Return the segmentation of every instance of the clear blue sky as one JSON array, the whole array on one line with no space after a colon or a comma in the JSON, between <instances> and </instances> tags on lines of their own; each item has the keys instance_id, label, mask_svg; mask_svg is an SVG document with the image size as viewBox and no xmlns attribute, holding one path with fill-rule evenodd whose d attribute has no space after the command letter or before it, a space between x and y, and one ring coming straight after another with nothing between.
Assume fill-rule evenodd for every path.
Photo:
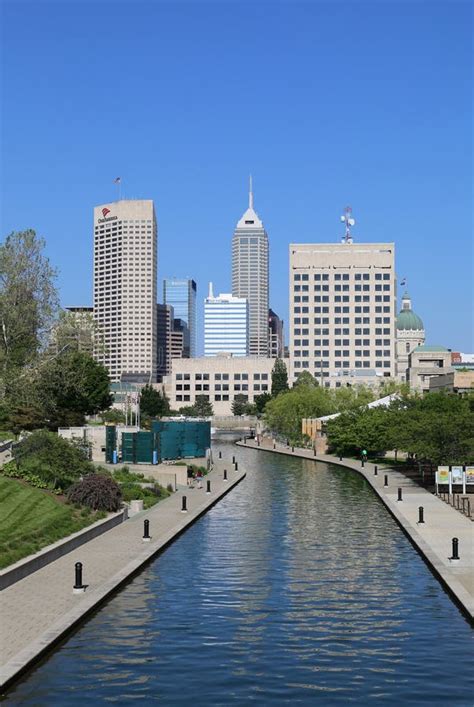
<instances>
[{"instance_id":1,"label":"clear blue sky","mask_svg":"<svg viewBox=\"0 0 474 707\"><path fill-rule=\"evenodd\" d=\"M124 197L154 198L159 226L159 300L163 276L191 276L198 282L199 322L209 279L217 292L230 290L231 235L246 205L248 172L254 175L255 205L270 237L271 307L288 321L288 243L293 242L337 242L342 232L339 217L345 204L351 204L357 223L353 236L359 241L396 241L398 279L406 276L415 309L425 321L428 342L472 352L472 83L472 6L470 2L341 2L139 2L2 2L3 117L1 234L31 227L47 239L49 257L58 268L62 304L92 302L92 206L117 198L113 178L122 176Z\"/></svg>"}]
</instances>

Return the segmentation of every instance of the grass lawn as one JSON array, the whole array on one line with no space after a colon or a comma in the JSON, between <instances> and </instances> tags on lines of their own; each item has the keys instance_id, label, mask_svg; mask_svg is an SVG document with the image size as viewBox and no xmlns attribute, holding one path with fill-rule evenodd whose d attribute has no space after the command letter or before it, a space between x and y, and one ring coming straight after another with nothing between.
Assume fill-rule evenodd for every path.
<instances>
[{"instance_id":1,"label":"grass lawn","mask_svg":"<svg viewBox=\"0 0 474 707\"><path fill-rule=\"evenodd\" d=\"M46 491L32 487L19 480L7 478L0 475L0 568L4 568L44 547L81 529L106 516L104 512L97 513L85 508L77 509L67 504L61 499Z\"/></svg>"}]
</instances>

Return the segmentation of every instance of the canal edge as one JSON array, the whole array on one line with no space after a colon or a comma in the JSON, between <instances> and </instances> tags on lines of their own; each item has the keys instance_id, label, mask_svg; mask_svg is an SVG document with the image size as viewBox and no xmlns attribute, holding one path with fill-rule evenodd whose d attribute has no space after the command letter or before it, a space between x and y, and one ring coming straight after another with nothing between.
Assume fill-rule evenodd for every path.
<instances>
[{"instance_id":1,"label":"canal edge","mask_svg":"<svg viewBox=\"0 0 474 707\"><path fill-rule=\"evenodd\" d=\"M296 448L294 452L284 449L275 449L249 444L250 439L246 444L240 441L236 442L237 446L254 450L284 455L293 458L300 458L308 461L328 463L356 472L365 479L389 512L430 570L446 591L467 620L474 628L474 598L454 576L446 574L446 569L441 557L436 554L419 533L404 517L400 515L397 508L390 499L383 495L373 482L371 477L365 474L361 468L329 455L322 455L318 457L310 456L303 452L299 452ZM431 496L427 490L419 487L420 492L424 491ZM381 470L388 469L382 465L378 465Z\"/></svg>"},{"instance_id":2,"label":"canal edge","mask_svg":"<svg viewBox=\"0 0 474 707\"><path fill-rule=\"evenodd\" d=\"M5 694L23 675L29 671L59 644L78 628L98 609L115 594L119 591L162 552L242 481L246 476L246 471L241 471L236 475L228 479L228 483L217 491L208 501L205 505L198 508L158 540L148 551L144 550L140 556L131 561L99 588L85 595L85 600L81 606L76 607L65 614L49 629L32 641L30 645L12 658L0 668L0 701L5 700Z\"/></svg>"}]
</instances>

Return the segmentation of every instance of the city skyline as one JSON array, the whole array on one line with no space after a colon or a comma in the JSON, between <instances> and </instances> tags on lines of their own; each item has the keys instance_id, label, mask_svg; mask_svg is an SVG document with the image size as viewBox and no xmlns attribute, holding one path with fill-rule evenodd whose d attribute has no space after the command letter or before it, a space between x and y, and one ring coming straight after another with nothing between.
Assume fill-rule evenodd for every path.
<instances>
[{"instance_id":1,"label":"city skyline","mask_svg":"<svg viewBox=\"0 0 474 707\"><path fill-rule=\"evenodd\" d=\"M4 117L2 234L31 227L47 240L47 252L58 269L62 304L92 304L91 205L116 201L118 194L112 180L122 176L122 196L154 199L160 231L158 292L162 292L162 276L190 276L202 287L212 278L217 292L229 291L231 267L229 240L244 203L247 175L253 173L259 209L271 238L270 306L288 322L288 242L339 242L342 232L339 216L346 203L352 205L359 220L354 242L396 242L398 280L405 278L426 327L427 341L466 351L472 350L471 201L470 15L470 8L465 3L431 4L427 23L424 4L344 3L282 6L269 13L258 3L253 16L252 38L245 33L249 15L243 3L213 8L204 24L201 8L188 7L186 14L171 6L137 4L132 13L120 5L112 15L105 4L54 6L54 12L44 12L45 3L29 8L30 23L21 22L22 7L10 2L4 6L4 101L10 106ZM80 56L91 26L108 27L100 42L87 47L95 70L85 78ZM351 27L351 42L341 50L341 25ZM61 28L72 21L76 30L66 43ZM130 103L123 100L123 85L133 86ZM198 329L202 332L203 308L199 305ZM31 117L31 104L42 106ZM285 50L277 54L271 50L276 44Z\"/></svg>"}]
</instances>

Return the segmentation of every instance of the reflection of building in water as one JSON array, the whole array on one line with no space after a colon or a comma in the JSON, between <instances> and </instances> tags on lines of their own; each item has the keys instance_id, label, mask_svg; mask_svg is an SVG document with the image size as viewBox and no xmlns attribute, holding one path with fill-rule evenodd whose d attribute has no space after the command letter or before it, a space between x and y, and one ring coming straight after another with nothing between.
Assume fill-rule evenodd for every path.
<instances>
[{"instance_id":1,"label":"reflection of building in water","mask_svg":"<svg viewBox=\"0 0 474 707\"><path fill-rule=\"evenodd\" d=\"M296 474L288 488L288 556L292 559L288 566L288 611L286 620L307 623L309 617L322 620L313 625L314 631L327 630L327 623L353 616L362 617L361 611L369 594L372 599L380 599L381 617L384 611L383 604L390 584L391 601L402 593L399 589L398 568L392 561L400 531L388 532L393 522L386 511L380 506L367 482L355 473L308 460L302 463L303 470L311 473Z\"/></svg>"}]
</instances>

